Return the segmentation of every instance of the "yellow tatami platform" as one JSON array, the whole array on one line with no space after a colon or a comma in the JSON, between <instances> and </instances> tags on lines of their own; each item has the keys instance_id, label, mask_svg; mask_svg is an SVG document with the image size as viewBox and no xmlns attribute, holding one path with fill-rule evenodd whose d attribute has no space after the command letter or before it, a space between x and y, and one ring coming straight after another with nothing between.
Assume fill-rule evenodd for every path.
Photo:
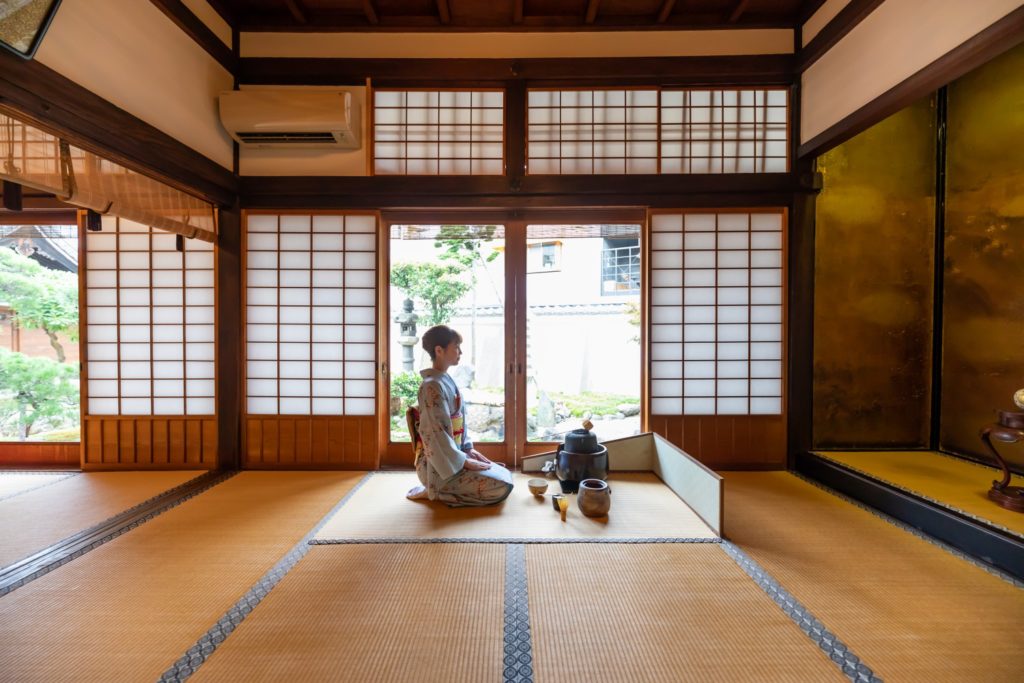
<instances>
[{"instance_id":1,"label":"yellow tatami platform","mask_svg":"<svg viewBox=\"0 0 1024 683\"><path fill-rule=\"evenodd\" d=\"M1024 591L915 536L788 473L726 472L726 528L729 539L740 546L884 680L962 683L966 681L1020 681L1021 677L1021 637L1024 620Z\"/></svg>"},{"instance_id":2,"label":"yellow tatami platform","mask_svg":"<svg viewBox=\"0 0 1024 683\"><path fill-rule=\"evenodd\" d=\"M155 681L356 484L363 475L357 472L243 472L85 555L0 598L0 681Z\"/></svg>"},{"instance_id":3,"label":"yellow tatami platform","mask_svg":"<svg viewBox=\"0 0 1024 683\"><path fill-rule=\"evenodd\" d=\"M552 507L551 494L560 491L558 480L551 480L545 497L531 496L527 487L528 475L515 474L515 488L501 506L478 508L450 508L442 503L406 500L403 494L419 483L414 473L376 473L354 493L351 499L317 534L316 540L345 539L401 538L414 539L449 538L509 539L592 539L664 537L713 539L717 536L677 495L652 473L614 472L608 479L612 492L612 514L605 518L588 518L579 511L574 495L570 495L570 509L564 524Z\"/></svg>"},{"instance_id":4,"label":"yellow tatami platform","mask_svg":"<svg viewBox=\"0 0 1024 683\"><path fill-rule=\"evenodd\" d=\"M136 505L202 474L198 471L155 471L151 472L106 472L84 473L57 481L51 485L22 493L0 501L0 566L6 566L38 551L60 540L104 521Z\"/></svg>"},{"instance_id":5,"label":"yellow tatami platform","mask_svg":"<svg viewBox=\"0 0 1024 683\"><path fill-rule=\"evenodd\" d=\"M1024 538L1024 514L1001 507L986 497L993 482L1002 479L1002 470L931 451L830 452L815 452L820 457L834 462L950 508L985 521ZM1010 485L1024 487L1024 477L1012 475Z\"/></svg>"}]
</instances>

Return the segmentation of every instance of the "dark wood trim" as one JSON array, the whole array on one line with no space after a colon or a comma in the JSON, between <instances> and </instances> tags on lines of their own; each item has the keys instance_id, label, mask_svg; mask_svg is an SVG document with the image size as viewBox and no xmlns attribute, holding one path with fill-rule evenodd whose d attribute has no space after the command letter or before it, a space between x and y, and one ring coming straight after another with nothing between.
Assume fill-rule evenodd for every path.
<instances>
[{"instance_id":1,"label":"dark wood trim","mask_svg":"<svg viewBox=\"0 0 1024 683\"><path fill-rule=\"evenodd\" d=\"M788 360L786 395L787 399L786 411L788 444L788 461L791 467L795 454L811 449L813 438L813 388L814 282L815 216L816 194L807 192L794 195L791 207L788 235L787 300L787 332L788 348L785 353ZM797 168L804 173L813 173L813 163L806 162L797 163Z\"/></svg>"},{"instance_id":2,"label":"dark wood trim","mask_svg":"<svg viewBox=\"0 0 1024 683\"><path fill-rule=\"evenodd\" d=\"M0 211L0 225L77 225L77 212L74 208L65 210L31 210L16 212L10 212Z\"/></svg>"},{"instance_id":3,"label":"dark wood trim","mask_svg":"<svg viewBox=\"0 0 1024 683\"><path fill-rule=\"evenodd\" d=\"M241 291L243 277L242 266L241 212L238 206L219 210L219 225L216 256L216 346L215 351L216 365L215 392L217 403L217 461L219 469L239 469L241 465L242 390L244 348L241 335L242 326Z\"/></svg>"},{"instance_id":4,"label":"dark wood trim","mask_svg":"<svg viewBox=\"0 0 1024 683\"><path fill-rule=\"evenodd\" d=\"M229 170L156 128L36 61L22 59L0 50L0 104L27 121L60 136L85 149L214 203L229 205L234 203L238 185L237 177Z\"/></svg>"},{"instance_id":5,"label":"dark wood trim","mask_svg":"<svg viewBox=\"0 0 1024 683\"><path fill-rule=\"evenodd\" d=\"M284 0L285 4L295 20L300 24L304 24L308 23L308 19L303 8L299 2L299 0Z\"/></svg>"},{"instance_id":6,"label":"dark wood trim","mask_svg":"<svg viewBox=\"0 0 1024 683\"><path fill-rule=\"evenodd\" d=\"M728 20L729 23L736 23L746 10L749 4L749 0L739 0L731 13Z\"/></svg>"},{"instance_id":7,"label":"dark wood trim","mask_svg":"<svg viewBox=\"0 0 1024 683\"><path fill-rule=\"evenodd\" d=\"M448 0L436 0L439 18L441 24L446 25L450 24L451 20L451 15L448 3Z\"/></svg>"},{"instance_id":8,"label":"dark wood trim","mask_svg":"<svg viewBox=\"0 0 1024 683\"><path fill-rule=\"evenodd\" d=\"M373 6L372 0L362 0L362 6L366 19L371 25L375 25L379 24L379 18Z\"/></svg>"},{"instance_id":9,"label":"dark wood trim","mask_svg":"<svg viewBox=\"0 0 1024 683\"><path fill-rule=\"evenodd\" d=\"M1003 18L838 122L799 147L799 157L817 156L842 143L901 109L996 57L1024 41L1024 6L1011 12Z\"/></svg>"},{"instance_id":10,"label":"dark wood trim","mask_svg":"<svg viewBox=\"0 0 1024 683\"><path fill-rule=\"evenodd\" d=\"M946 155L948 112L948 89L944 86L936 93L936 153L934 223L932 321L931 366L931 392L929 448L935 450L941 448L942 380L943 354L943 306L945 261L944 257L945 235L946 169Z\"/></svg>"},{"instance_id":11,"label":"dark wood trim","mask_svg":"<svg viewBox=\"0 0 1024 683\"><path fill-rule=\"evenodd\" d=\"M809 453L800 453L796 462L797 471L907 524L984 562L1020 579L1024 579L1024 543L1004 532L889 486L883 482L863 475Z\"/></svg>"},{"instance_id":12,"label":"dark wood trim","mask_svg":"<svg viewBox=\"0 0 1024 683\"><path fill-rule=\"evenodd\" d=\"M513 15L513 24L522 24L524 19L524 0L514 0Z\"/></svg>"},{"instance_id":13,"label":"dark wood trim","mask_svg":"<svg viewBox=\"0 0 1024 683\"><path fill-rule=\"evenodd\" d=\"M23 202L23 190L21 185L7 180L2 181L2 206L4 210L15 212L20 212L24 209Z\"/></svg>"},{"instance_id":14,"label":"dark wood trim","mask_svg":"<svg viewBox=\"0 0 1024 683\"><path fill-rule=\"evenodd\" d=\"M580 13L557 15L524 14L518 21L513 6L509 24L472 24L469 20L454 16L452 23L442 24L436 15L380 15L374 10L375 22L368 19L367 6L372 9L371 0L362 0L363 16L344 12L318 12L311 23L301 24L288 16L276 15L272 19L256 18L239 26L240 30L247 33L333 33L365 32L370 33L479 33L483 31L510 33L528 32L533 33L560 32L683 31L770 29L792 29L794 25L791 18L752 17L739 23L728 23L726 14L719 12L696 15L681 12L671 15L663 23L655 23L652 14L644 14L597 17L593 23L583 23Z\"/></svg>"},{"instance_id":15,"label":"dark wood trim","mask_svg":"<svg viewBox=\"0 0 1024 683\"><path fill-rule=\"evenodd\" d=\"M596 20L600 5L601 0L588 0L586 12L584 20L585 24L593 24Z\"/></svg>"},{"instance_id":16,"label":"dark wood trim","mask_svg":"<svg viewBox=\"0 0 1024 683\"><path fill-rule=\"evenodd\" d=\"M726 206L789 206L794 192L801 191L793 174L730 174L726 175L551 176L523 176L519 179L503 176L452 176L297 177L263 176L242 178L242 206L247 209L334 208L368 208L393 209L442 207L449 208L485 208L649 206L657 207Z\"/></svg>"},{"instance_id":17,"label":"dark wood trim","mask_svg":"<svg viewBox=\"0 0 1024 683\"><path fill-rule=\"evenodd\" d=\"M527 109L527 101L526 84L521 81L511 81L506 84L505 97L505 151L504 151L506 171L510 187L518 187L526 173Z\"/></svg>"},{"instance_id":18,"label":"dark wood trim","mask_svg":"<svg viewBox=\"0 0 1024 683\"><path fill-rule=\"evenodd\" d=\"M885 0L852 0L844 8L809 41L807 45L800 50L797 59L797 70L800 74L825 54L836 44L877 8Z\"/></svg>"},{"instance_id":19,"label":"dark wood trim","mask_svg":"<svg viewBox=\"0 0 1024 683\"><path fill-rule=\"evenodd\" d=\"M227 6L224 0L207 0L207 2L233 30L237 30L237 21L231 8Z\"/></svg>"},{"instance_id":20,"label":"dark wood trim","mask_svg":"<svg viewBox=\"0 0 1024 683\"><path fill-rule=\"evenodd\" d=\"M242 84L313 85L363 84L368 77L379 87L398 87L415 83L497 84L510 80L524 80L539 83L563 82L577 86L598 83L623 85L632 84L698 85L703 84L788 85L795 79L794 55L755 55L749 56L700 57L581 58L493 59L353 59L331 58L241 58L237 77Z\"/></svg>"},{"instance_id":21,"label":"dark wood trim","mask_svg":"<svg viewBox=\"0 0 1024 683\"><path fill-rule=\"evenodd\" d=\"M217 35L180 0L150 0L154 5L221 65L224 69L233 74L237 66L231 47L224 44Z\"/></svg>"},{"instance_id":22,"label":"dark wood trim","mask_svg":"<svg viewBox=\"0 0 1024 683\"><path fill-rule=\"evenodd\" d=\"M807 0L803 6L801 7L797 21L800 26L805 23L825 4L826 0Z\"/></svg>"}]
</instances>

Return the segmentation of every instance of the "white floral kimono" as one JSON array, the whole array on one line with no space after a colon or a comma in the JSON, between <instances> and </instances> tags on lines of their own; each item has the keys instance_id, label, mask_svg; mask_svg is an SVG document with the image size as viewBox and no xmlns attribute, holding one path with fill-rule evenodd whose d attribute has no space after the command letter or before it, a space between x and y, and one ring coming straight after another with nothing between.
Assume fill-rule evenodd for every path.
<instances>
[{"instance_id":1,"label":"white floral kimono","mask_svg":"<svg viewBox=\"0 0 1024 683\"><path fill-rule=\"evenodd\" d=\"M431 368L421 371L423 381L418 393L419 411L418 433L423 445L422 455L417 458L416 469L419 479L427 490L429 499L443 501L452 506L482 506L502 502L513 489L511 473L504 466L493 464L488 470L474 471L463 469L468 453L474 446L464 430L464 406L458 387L449 375Z\"/></svg>"}]
</instances>

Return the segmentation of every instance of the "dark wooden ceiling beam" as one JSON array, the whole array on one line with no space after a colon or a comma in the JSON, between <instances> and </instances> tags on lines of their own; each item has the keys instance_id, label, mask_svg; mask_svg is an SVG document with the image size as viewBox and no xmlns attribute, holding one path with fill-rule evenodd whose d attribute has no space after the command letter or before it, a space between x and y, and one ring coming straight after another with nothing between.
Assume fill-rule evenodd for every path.
<instances>
[{"instance_id":1,"label":"dark wooden ceiling beam","mask_svg":"<svg viewBox=\"0 0 1024 683\"><path fill-rule=\"evenodd\" d=\"M656 21L659 24L664 24L673 11L676 1L677 0L664 0L659 11Z\"/></svg>"},{"instance_id":2,"label":"dark wooden ceiling beam","mask_svg":"<svg viewBox=\"0 0 1024 683\"><path fill-rule=\"evenodd\" d=\"M236 60L231 48L226 45L187 7L179 0L150 0L154 5L212 57L225 69L233 75L236 67Z\"/></svg>"},{"instance_id":3,"label":"dark wooden ceiling beam","mask_svg":"<svg viewBox=\"0 0 1024 683\"><path fill-rule=\"evenodd\" d=\"M436 0L438 14L441 24L446 25L451 24L451 15L449 7L448 0Z\"/></svg>"},{"instance_id":4,"label":"dark wooden ceiling beam","mask_svg":"<svg viewBox=\"0 0 1024 683\"><path fill-rule=\"evenodd\" d=\"M872 13L885 0L851 0L844 8L809 41L799 53L797 63L797 69L801 73L821 57L859 24L864 19Z\"/></svg>"},{"instance_id":5,"label":"dark wooden ceiling beam","mask_svg":"<svg viewBox=\"0 0 1024 683\"><path fill-rule=\"evenodd\" d=\"M10 181L4 180L2 183L2 206L4 210L19 212L23 210L24 204L23 189L21 185Z\"/></svg>"},{"instance_id":6,"label":"dark wooden ceiling beam","mask_svg":"<svg viewBox=\"0 0 1024 683\"><path fill-rule=\"evenodd\" d=\"M144 174L217 204L231 205L235 201L238 181L233 173L200 153L35 60L24 60L6 51L0 51L0 104L10 109L15 115L67 139L74 144Z\"/></svg>"},{"instance_id":7,"label":"dark wooden ceiling beam","mask_svg":"<svg viewBox=\"0 0 1024 683\"><path fill-rule=\"evenodd\" d=\"M284 0L284 2L290 12L296 21L301 24L308 24L308 18L299 0Z\"/></svg>"},{"instance_id":8,"label":"dark wooden ceiling beam","mask_svg":"<svg viewBox=\"0 0 1024 683\"><path fill-rule=\"evenodd\" d=\"M589 0L586 12L585 21L586 24L593 24L597 16L601 0Z\"/></svg>"},{"instance_id":9,"label":"dark wooden ceiling beam","mask_svg":"<svg viewBox=\"0 0 1024 683\"><path fill-rule=\"evenodd\" d=\"M519 24L523 23L524 17L524 0L514 0L513 15L513 24Z\"/></svg>"},{"instance_id":10,"label":"dark wooden ceiling beam","mask_svg":"<svg viewBox=\"0 0 1024 683\"><path fill-rule=\"evenodd\" d=\"M379 24L379 18L374 7L372 0L362 0L362 6L364 14L367 20L371 25L375 25Z\"/></svg>"},{"instance_id":11,"label":"dark wooden ceiling beam","mask_svg":"<svg viewBox=\"0 0 1024 683\"><path fill-rule=\"evenodd\" d=\"M756 55L751 56L691 57L504 59L345 59L323 58L244 58L240 60L239 79L240 84L314 85L361 84L369 77L378 85L406 86L418 83L424 86L442 84L476 85L514 80L522 80L539 84L601 84L694 85L709 84L788 85L794 82L793 55Z\"/></svg>"},{"instance_id":12,"label":"dark wooden ceiling beam","mask_svg":"<svg viewBox=\"0 0 1024 683\"><path fill-rule=\"evenodd\" d=\"M749 4L749 0L739 0L730 15L728 21L730 23L736 23L746 10Z\"/></svg>"},{"instance_id":13,"label":"dark wooden ceiling beam","mask_svg":"<svg viewBox=\"0 0 1024 683\"><path fill-rule=\"evenodd\" d=\"M77 209L70 208L61 210L27 210L15 212L0 211L0 225L77 225Z\"/></svg>"},{"instance_id":14,"label":"dark wooden ceiling beam","mask_svg":"<svg viewBox=\"0 0 1024 683\"><path fill-rule=\"evenodd\" d=\"M207 0L208 4L214 9L229 26L233 29L237 28L238 23L237 18L232 10L224 0Z\"/></svg>"}]
</instances>

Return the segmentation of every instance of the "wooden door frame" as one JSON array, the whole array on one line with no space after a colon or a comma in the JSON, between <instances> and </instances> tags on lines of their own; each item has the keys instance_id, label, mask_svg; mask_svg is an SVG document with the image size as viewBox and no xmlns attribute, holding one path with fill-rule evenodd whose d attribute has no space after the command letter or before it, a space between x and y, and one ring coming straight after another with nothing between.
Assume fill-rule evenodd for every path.
<instances>
[{"instance_id":1,"label":"wooden door frame","mask_svg":"<svg viewBox=\"0 0 1024 683\"><path fill-rule=\"evenodd\" d=\"M647 207L567 207L552 209L496 209L386 210L381 212L381 238L378 251L381 292L379 296L381 377L380 461L382 468L409 468L412 463L412 449L404 442L391 442L389 405L390 387L387 351L390 347L390 302L388 298L390 265L390 228L396 224L502 224L505 229L505 386L505 439L501 442L477 444L478 449L488 457L516 468L522 457L553 450L556 442L527 442L525 402L517 399L526 395L526 232L528 224L617 223L634 223L639 226L642 251L648 226ZM646 381L642 378L646 367L644 319L645 291L641 288L641 429L646 429Z\"/></svg>"}]
</instances>

